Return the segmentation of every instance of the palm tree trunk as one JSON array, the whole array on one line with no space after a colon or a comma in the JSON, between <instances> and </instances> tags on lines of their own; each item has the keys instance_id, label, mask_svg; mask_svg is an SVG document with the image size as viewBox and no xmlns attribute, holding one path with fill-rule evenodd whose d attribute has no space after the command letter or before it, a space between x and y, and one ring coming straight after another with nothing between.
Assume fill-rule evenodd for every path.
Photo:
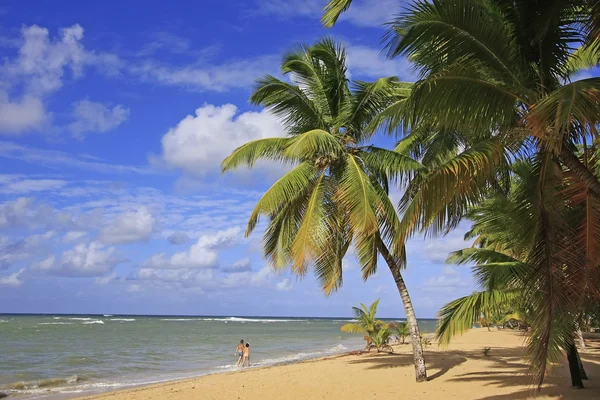
<instances>
[{"instance_id":1,"label":"palm tree trunk","mask_svg":"<svg viewBox=\"0 0 600 400\"><path fill-rule=\"evenodd\" d=\"M427 375L421 340L421 337L415 313L407 288L400 271L400 264L390 253L383 241L378 240L378 250L386 262L394 278L403 303L411 338L411 343L413 351L416 379L417 382L422 382L427 380Z\"/></svg>"},{"instance_id":2,"label":"palm tree trunk","mask_svg":"<svg viewBox=\"0 0 600 400\"><path fill-rule=\"evenodd\" d=\"M588 377L585 371L579 352L577 350L576 354L579 368L581 376L583 380L588 380Z\"/></svg>"},{"instance_id":3,"label":"palm tree trunk","mask_svg":"<svg viewBox=\"0 0 600 400\"><path fill-rule=\"evenodd\" d=\"M595 196L600 197L600 182L592 172L580 161L578 157L563 146L563 147L560 153L560 158L563 163L572 171L576 174L581 181L584 182L589 189Z\"/></svg>"},{"instance_id":4,"label":"palm tree trunk","mask_svg":"<svg viewBox=\"0 0 600 400\"><path fill-rule=\"evenodd\" d=\"M584 387L582 379L581 370L578 362L577 351L574 341L572 341L567 347L567 356L569 367L572 383L573 388L583 389Z\"/></svg>"}]
</instances>

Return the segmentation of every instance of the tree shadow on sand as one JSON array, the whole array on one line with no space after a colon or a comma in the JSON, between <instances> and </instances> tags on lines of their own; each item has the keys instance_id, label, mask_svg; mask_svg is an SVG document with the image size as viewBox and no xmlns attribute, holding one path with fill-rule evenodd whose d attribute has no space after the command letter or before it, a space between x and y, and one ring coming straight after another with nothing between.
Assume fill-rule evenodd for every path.
<instances>
[{"instance_id":1,"label":"tree shadow on sand","mask_svg":"<svg viewBox=\"0 0 600 400\"><path fill-rule=\"evenodd\" d=\"M428 377L428 380L433 380L445 374L454 367L465 362L468 359L461 355L461 352L453 351L455 352L430 352L425 352L427 368L429 369L440 370ZM413 354L381 353L368 356L349 362L353 364L370 364L366 369L381 369L399 367L413 365Z\"/></svg>"},{"instance_id":2,"label":"tree shadow on sand","mask_svg":"<svg viewBox=\"0 0 600 400\"><path fill-rule=\"evenodd\" d=\"M479 385L501 388L514 388L513 393L482 397L478 399L504 400L515 399L527 399L532 397L534 393L531 377L527 375L528 365L524 357L524 348L492 348L488 356L484 355L482 351L461 351L457 350L427 351L425 353L428 371L435 372L427 379L431 381L448 374L446 378L448 382L473 382ZM600 380L600 347L592 346L589 352L580 354L590 379L584 382L586 389L582 390L571 389L569 372L566 363L553 367L550 373L546 378L540 396L553 396L568 399L600 399ZM375 354L365 354L360 358L349 362L353 364L367 364L366 369L381 369L408 366L413 364L412 354ZM478 371L465 373L450 372L453 368L470 360L485 360L489 366ZM473 398L477 399L477 393L473 393Z\"/></svg>"},{"instance_id":3,"label":"tree shadow on sand","mask_svg":"<svg viewBox=\"0 0 600 400\"><path fill-rule=\"evenodd\" d=\"M515 387L516 390L512 393L481 397L480 400L486 399L493 400L528 399L534 397L534 387L531 377L527 375L528 366L523 357L523 349L497 349L493 357L488 357L489 361L496 365L489 371L480 371L461 374L451 377L449 381L463 382L467 381L474 382L482 386L492 386L500 388ZM570 388L570 377L566 361L562 364L553 367L547 376L539 396L543 398L547 397L557 397L567 399L592 399L599 398L599 382L594 379L600 376L600 362L599 353L594 352L581 355L586 371L590 379L584 382L586 389L578 390ZM475 358L476 355L465 354L467 358ZM509 371L501 370L508 367Z\"/></svg>"}]
</instances>

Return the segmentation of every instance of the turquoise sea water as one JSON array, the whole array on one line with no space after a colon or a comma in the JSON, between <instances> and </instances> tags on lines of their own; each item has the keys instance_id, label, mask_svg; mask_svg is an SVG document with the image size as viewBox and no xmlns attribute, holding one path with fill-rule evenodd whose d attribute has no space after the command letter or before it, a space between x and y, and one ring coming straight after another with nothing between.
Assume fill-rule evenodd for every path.
<instances>
[{"instance_id":1,"label":"turquoise sea water","mask_svg":"<svg viewBox=\"0 0 600 400\"><path fill-rule=\"evenodd\" d=\"M253 367L286 363L359 349L364 345L361 336L342 333L339 328L351 319L244 317L184 317L162 316L64 315L0 315L0 391L15 397L36 398L65 398L79 396L86 393L110 390L207 374L234 370L237 359L232 353L241 338L251 343L251 357ZM422 331L434 332L435 320L419 320Z\"/></svg>"}]
</instances>

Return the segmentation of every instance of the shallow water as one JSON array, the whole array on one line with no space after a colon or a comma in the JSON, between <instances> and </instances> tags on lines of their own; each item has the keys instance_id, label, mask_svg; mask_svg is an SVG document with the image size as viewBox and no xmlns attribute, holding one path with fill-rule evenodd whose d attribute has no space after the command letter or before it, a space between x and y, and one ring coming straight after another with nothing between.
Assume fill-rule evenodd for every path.
<instances>
[{"instance_id":1,"label":"shallow water","mask_svg":"<svg viewBox=\"0 0 600 400\"><path fill-rule=\"evenodd\" d=\"M363 347L362 336L342 333L339 329L348 319L245 317L196 317L81 315L0 315L0 391L28 398L69 397L88 392L101 391L172 380L235 369L234 349L241 338L251 343L251 358L253 367L291 362L354 350ZM431 332L435 329L435 320L419 320L420 329Z\"/></svg>"}]
</instances>

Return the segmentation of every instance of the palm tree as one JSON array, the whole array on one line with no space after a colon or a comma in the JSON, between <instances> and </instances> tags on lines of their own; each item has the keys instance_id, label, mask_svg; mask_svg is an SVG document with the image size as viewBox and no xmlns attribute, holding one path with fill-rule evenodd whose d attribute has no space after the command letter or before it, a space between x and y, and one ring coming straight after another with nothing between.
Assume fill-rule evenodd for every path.
<instances>
[{"instance_id":1,"label":"palm tree","mask_svg":"<svg viewBox=\"0 0 600 400\"><path fill-rule=\"evenodd\" d=\"M293 169L271 186L258 202L250 217L246 234L253 231L261 215L268 218L268 226L264 235L264 252L275 268L284 268L289 265L295 274L303 277L311 264L327 296L342 285L342 260L351 245L355 248L364 280L376 272L378 255L382 255L392 274L402 299L411 334L417 382L426 380L426 371L415 312L401 272L406 264L404 242L399 229L399 219L388 195L389 184L414 176L423 168L419 162L399 153L367 145L378 124L377 117L382 110L406 98L410 87L394 78L382 78L374 82L348 81L344 48L330 39L325 39L310 47L301 45L283 57L282 72L291 78L292 84L269 75L261 78L251 98L251 103L267 107L285 122L288 137L252 141L236 149L222 164L222 171L226 172L244 164L252 167L259 158L295 165Z\"/></svg>"},{"instance_id":2,"label":"palm tree","mask_svg":"<svg viewBox=\"0 0 600 400\"><path fill-rule=\"evenodd\" d=\"M517 319L532 326L532 332L528 339L528 348L532 356L540 354L544 356L532 364L538 377L548 362L555 362L562 356L561 349L566 351L571 369L573 386L583 387L582 378L585 374L581 366L575 345L574 336L578 320L577 315L586 301L587 288L593 286L598 277L580 268L583 256L571 255L580 260L561 260L562 267L549 276L546 270L539 267L538 253L549 251L536 233L536 226L544 226L539 220L544 216L534 212L537 201L536 183L540 180L542 163L519 161L514 167L511 189L507 194L497 194L469 211L468 218L473 221L472 229L466 234L467 238L476 238L476 247L455 251L447 260L455 264L476 263L472 268L475 277L482 290L455 300L440 309L437 335L440 343L445 344L454 336L470 328L482 315L495 317L500 322L510 319ZM567 189L557 194L558 203L564 202L564 206L547 217L554 219L567 216L576 227L586 216L584 211L574 207L568 173L564 182ZM560 230L553 233L555 237L553 242L562 247L572 240L574 231ZM548 307L543 304L548 301L556 302L556 307L552 309L553 315L547 316ZM550 297L547 292L548 287L559 293ZM568 301L560 300L563 295Z\"/></svg>"},{"instance_id":3,"label":"palm tree","mask_svg":"<svg viewBox=\"0 0 600 400\"><path fill-rule=\"evenodd\" d=\"M600 281L597 276L600 263L598 225L600 186L594 159L598 136L597 128L600 118L600 77L570 81L576 72L597 64L600 59L598 3L569 0L549 2L522 0L515 1L497 0L418 0L392 22L385 39L389 57L407 56L421 74L403 108L398 109L405 117L395 119L416 130L426 125L439 132L457 132L479 140L482 135L508 156L496 157L497 152L483 153L472 146L464 148L465 156L456 157L442 173L418 175L411 183L400 205L402 214L401 230L408 236L419 231L444 233L456 226L470 206L478 204L495 192L507 190L497 178L505 176L506 161L512 162L524 155L534 155L539 171L531 187L533 198L531 233L525 253L518 259L526 264L528 273L525 287L546 295L543 299L536 297L532 327L535 340L530 343L529 352L539 388L544 378L547 362L558 354L557 337L571 338L572 323L559 320L579 314L586 297L600 298ZM325 9L324 22L331 23L351 4L349 0L332 0ZM572 218L572 209L586 210L585 218ZM587 283L579 292L576 276ZM486 292L480 300L496 294Z\"/></svg>"},{"instance_id":4,"label":"palm tree","mask_svg":"<svg viewBox=\"0 0 600 400\"><path fill-rule=\"evenodd\" d=\"M379 332L388 330L388 324L376 318L376 312L380 300L378 299L368 307L361 302L361 308L356 307L352 307L357 322L343 325L340 329L342 332L351 333L361 333L365 335L364 338L366 341L366 350L370 351L372 344L376 345L378 352L380 351L381 343L376 343L380 337Z\"/></svg>"},{"instance_id":5,"label":"palm tree","mask_svg":"<svg viewBox=\"0 0 600 400\"><path fill-rule=\"evenodd\" d=\"M400 344L405 344L405 338L409 335L409 331L408 324L404 322L399 323L394 325L395 331L396 339L402 343Z\"/></svg>"}]
</instances>

